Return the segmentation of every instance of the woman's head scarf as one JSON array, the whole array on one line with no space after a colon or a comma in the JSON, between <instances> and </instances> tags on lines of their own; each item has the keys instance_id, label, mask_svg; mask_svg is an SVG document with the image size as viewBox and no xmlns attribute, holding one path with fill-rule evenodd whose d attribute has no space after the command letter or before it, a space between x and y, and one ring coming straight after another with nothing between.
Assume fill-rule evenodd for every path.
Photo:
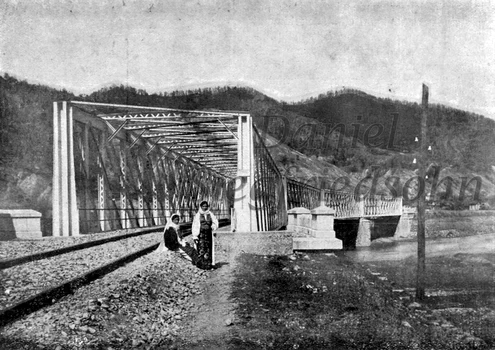
<instances>
[{"instance_id":1,"label":"woman's head scarf","mask_svg":"<svg viewBox=\"0 0 495 350\"><path fill-rule=\"evenodd\" d=\"M179 227L179 225L174 223L173 220L176 217L180 219L180 216L177 214L173 214L167 222L164 230L166 230L170 227L174 228L177 231Z\"/></svg>"},{"instance_id":2,"label":"woman's head scarf","mask_svg":"<svg viewBox=\"0 0 495 350\"><path fill-rule=\"evenodd\" d=\"M206 214L208 214L210 212L209 207L209 203L206 201L202 201L199 206L199 213L203 215ZM202 205L204 205L204 204L208 205L208 208L205 212L202 208Z\"/></svg>"}]
</instances>

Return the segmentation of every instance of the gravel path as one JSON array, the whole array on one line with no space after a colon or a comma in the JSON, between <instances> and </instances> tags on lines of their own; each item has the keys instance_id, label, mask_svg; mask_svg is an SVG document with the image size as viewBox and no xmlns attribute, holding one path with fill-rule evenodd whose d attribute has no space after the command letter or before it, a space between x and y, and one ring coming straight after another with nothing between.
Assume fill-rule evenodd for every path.
<instances>
[{"instance_id":1,"label":"gravel path","mask_svg":"<svg viewBox=\"0 0 495 350\"><path fill-rule=\"evenodd\" d=\"M76 251L41 260L23 264L6 269L0 270L0 310L23 300L37 293L50 286L56 285L80 275L90 270L110 262L127 254L138 250L159 242L162 238L162 232L155 232L139 236L108 243L81 250Z\"/></svg>"},{"instance_id":2,"label":"gravel path","mask_svg":"<svg viewBox=\"0 0 495 350\"><path fill-rule=\"evenodd\" d=\"M191 310L194 314L183 319L179 326L185 332L174 338L174 344L177 349L209 349L224 350L231 348L227 341L229 337L228 335L232 326L236 323L235 311L237 307L236 301L230 298L232 283L235 278L236 264L236 257L240 254L241 246L233 246L228 249L224 246L225 242L220 239L217 243L217 269L210 272L204 283L202 293L194 296L192 300L195 306Z\"/></svg>"},{"instance_id":3,"label":"gravel path","mask_svg":"<svg viewBox=\"0 0 495 350\"><path fill-rule=\"evenodd\" d=\"M149 229L149 228L139 228L135 229L121 230L91 234L87 234L75 237L44 237L43 239L31 240L22 240L0 241L0 260L10 259L33 254L52 250L67 247L72 245L79 244L111 237L123 235Z\"/></svg>"}]
</instances>

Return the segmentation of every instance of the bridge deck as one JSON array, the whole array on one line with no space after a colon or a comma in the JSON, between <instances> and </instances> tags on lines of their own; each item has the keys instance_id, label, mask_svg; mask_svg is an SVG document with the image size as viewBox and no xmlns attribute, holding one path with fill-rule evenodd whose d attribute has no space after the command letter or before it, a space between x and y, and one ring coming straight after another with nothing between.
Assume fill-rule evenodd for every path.
<instances>
[{"instance_id":1,"label":"bridge deck","mask_svg":"<svg viewBox=\"0 0 495 350\"><path fill-rule=\"evenodd\" d=\"M337 220L342 220L357 219L364 218L371 219L381 217L392 217L401 216L401 215L396 213L393 213L389 214L384 214L372 215L354 216L335 217L334 219Z\"/></svg>"}]
</instances>

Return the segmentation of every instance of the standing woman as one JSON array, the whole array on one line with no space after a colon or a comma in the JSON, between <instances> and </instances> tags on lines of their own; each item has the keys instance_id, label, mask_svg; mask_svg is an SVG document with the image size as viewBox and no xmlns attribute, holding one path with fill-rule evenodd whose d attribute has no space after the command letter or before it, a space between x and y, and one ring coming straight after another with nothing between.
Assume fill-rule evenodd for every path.
<instances>
[{"instance_id":1,"label":"standing woman","mask_svg":"<svg viewBox=\"0 0 495 350\"><path fill-rule=\"evenodd\" d=\"M213 233L218 227L218 220L213 213L209 212L209 205L207 201L202 201L200 204L200 209L193 219L192 230L192 234L199 254L207 264L211 267L212 263L213 243Z\"/></svg>"}]
</instances>

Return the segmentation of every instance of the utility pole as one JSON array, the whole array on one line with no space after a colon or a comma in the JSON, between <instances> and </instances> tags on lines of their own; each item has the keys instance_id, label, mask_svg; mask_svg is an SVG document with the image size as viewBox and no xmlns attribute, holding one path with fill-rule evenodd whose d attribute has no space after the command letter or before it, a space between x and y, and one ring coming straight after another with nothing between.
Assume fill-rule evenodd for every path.
<instances>
[{"instance_id":1,"label":"utility pole","mask_svg":"<svg viewBox=\"0 0 495 350\"><path fill-rule=\"evenodd\" d=\"M421 127L420 152L419 159L419 190L417 207L418 229L417 237L418 243L417 283L416 284L416 298L422 301L425 297L425 213L426 181L425 177L426 173L426 163L427 159L426 155L427 151L427 124L428 106L429 88L424 83L422 86L422 104Z\"/></svg>"}]
</instances>

